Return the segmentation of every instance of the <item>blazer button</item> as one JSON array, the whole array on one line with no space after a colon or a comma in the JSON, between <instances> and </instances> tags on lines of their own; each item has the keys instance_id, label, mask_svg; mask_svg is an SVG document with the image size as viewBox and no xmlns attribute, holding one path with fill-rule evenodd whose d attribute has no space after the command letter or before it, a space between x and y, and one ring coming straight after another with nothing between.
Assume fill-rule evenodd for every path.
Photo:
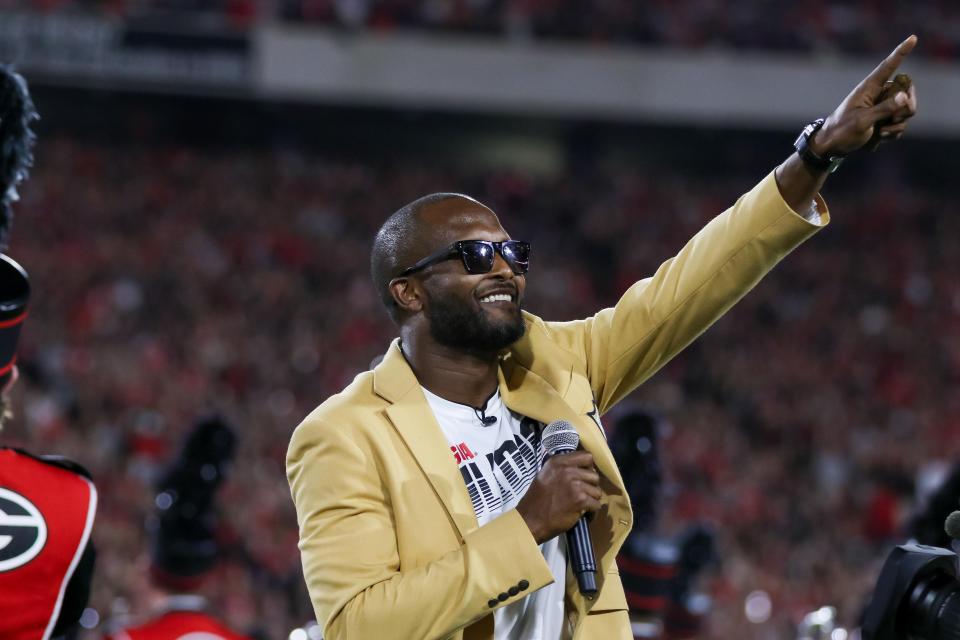
<instances>
[{"instance_id":1,"label":"blazer button","mask_svg":"<svg viewBox=\"0 0 960 640\"><path fill-rule=\"evenodd\" d=\"M498 595L498 601L503 602L509 599L509 595L506 593L502 593Z\"/></svg>"},{"instance_id":2,"label":"blazer button","mask_svg":"<svg viewBox=\"0 0 960 640\"><path fill-rule=\"evenodd\" d=\"M494 608L498 605L499 601L495 599L490 599L488 602L488 607L490 608Z\"/></svg>"},{"instance_id":3,"label":"blazer button","mask_svg":"<svg viewBox=\"0 0 960 640\"><path fill-rule=\"evenodd\" d=\"M511 597L515 596L519 593L520 589L516 586L513 586L508 589L508 592Z\"/></svg>"},{"instance_id":4,"label":"blazer button","mask_svg":"<svg viewBox=\"0 0 960 640\"><path fill-rule=\"evenodd\" d=\"M529 586L529 582L526 580L521 580L517 585L521 591L526 590Z\"/></svg>"}]
</instances>

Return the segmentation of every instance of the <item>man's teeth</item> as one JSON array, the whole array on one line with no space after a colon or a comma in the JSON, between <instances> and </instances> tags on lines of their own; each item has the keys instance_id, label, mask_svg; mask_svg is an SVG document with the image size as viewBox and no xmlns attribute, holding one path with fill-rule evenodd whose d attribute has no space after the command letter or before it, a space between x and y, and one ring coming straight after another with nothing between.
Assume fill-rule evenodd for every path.
<instances>
[{"instance_id":1,"label":"man's teeth","mask_svg":"<svg viewBox=\"0 0 960 640\"><path fill-rule=\"evenodd\" d=\"M483 303L501 301L511 302L512 298L510 294L494 294L482 298L479 300Z\"/></svg>"}]
</instances>

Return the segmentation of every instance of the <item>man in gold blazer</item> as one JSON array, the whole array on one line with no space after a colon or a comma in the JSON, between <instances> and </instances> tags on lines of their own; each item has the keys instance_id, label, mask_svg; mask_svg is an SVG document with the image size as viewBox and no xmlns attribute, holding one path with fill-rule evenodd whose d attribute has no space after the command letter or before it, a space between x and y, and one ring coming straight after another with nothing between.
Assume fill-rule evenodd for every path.
<instances>
[{"instance_id":1,"label":"man in gold blazer","mask_svg":"<svg viewBox=\"0 0 960 640\"><path fill-rule=\"evenodd\" d=\"M786 254L828 222L827 208L817 193L840 158L869 143L899 137L917 108L914 90L881 97L885 83L917 41L912 35L859 84L827 119L807 127L797 143L797 151L729 209L710 222L652 276L633 285L617 304L583 321L556 323L521 311L530 245L510 239L493 212L468 196L434 193L392 214L376 237L372 258L373 281L400 331L380 364L315 409L296 429L288 451L287 472L298 514L304 574L325 639L630 639L632 635L615 557L632 525L631 507L598 418L704 331ZM561 534L589 511L591 538L597 560L599 592L591 598L582 597L568 568ZM544 459L538 428L555 420L567 420L579 431L581 452Z\"/></svg>"}]
</instances>

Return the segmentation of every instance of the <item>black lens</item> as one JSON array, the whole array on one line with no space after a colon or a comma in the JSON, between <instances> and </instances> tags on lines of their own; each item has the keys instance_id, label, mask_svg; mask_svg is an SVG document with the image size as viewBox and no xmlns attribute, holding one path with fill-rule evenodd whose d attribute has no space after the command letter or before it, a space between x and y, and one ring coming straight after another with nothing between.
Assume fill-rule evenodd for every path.
<instances>
[{"instance_id":1,"label":"black lens","mask_svg":"<svg viewBox=\"0 0 960 640\"><path fill-rule=\"evenodd\" d=\"M516 274L526 274L529 268L529 263L530 243L523 241L510 240L501 244L501 251L504 258Z\"/></svg>"},{"instance_id":2,"label":"black lens","mask_svg":"<svg viewBox=\"0 0 960 640\"><path fill-rule=\"evenodd\" d=\"M921 579L911 591L905 609L905 629L909 632L911 637L926 640L955 640L960 638L960 601L958 597L960 586L954 577L944 573L934 573Z\"/></svg>"},{"instance_id":3,"label":"black lens","mask_svg":"<svg viewBox=\"0 0 960 640\"><path fill-rule=\"evenodd\" d=\"M464 241L460 243L460 250L466 271L471 274L489 273L493 267L495 252L491 243L482 241Z\"/></svg>"}]
</instances>

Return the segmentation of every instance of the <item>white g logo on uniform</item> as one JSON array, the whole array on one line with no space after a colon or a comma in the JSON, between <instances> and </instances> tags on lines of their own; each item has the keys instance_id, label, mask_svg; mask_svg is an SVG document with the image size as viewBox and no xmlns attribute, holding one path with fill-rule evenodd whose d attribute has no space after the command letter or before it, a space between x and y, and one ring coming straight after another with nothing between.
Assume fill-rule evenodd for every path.
<instances>
[{"instance_id":1,"label":"white g logo on uniform","mask_svg":"<svg viewBox=\"0 0 960 640\"><path fill-rule=\"evenodd\" d=\"M0 572L10 571L28 563L36 557L43 548L47 538L47 526L42 514L32 503L23 496L10 490L0 487Z\"/></svg>"}]
</instances>

